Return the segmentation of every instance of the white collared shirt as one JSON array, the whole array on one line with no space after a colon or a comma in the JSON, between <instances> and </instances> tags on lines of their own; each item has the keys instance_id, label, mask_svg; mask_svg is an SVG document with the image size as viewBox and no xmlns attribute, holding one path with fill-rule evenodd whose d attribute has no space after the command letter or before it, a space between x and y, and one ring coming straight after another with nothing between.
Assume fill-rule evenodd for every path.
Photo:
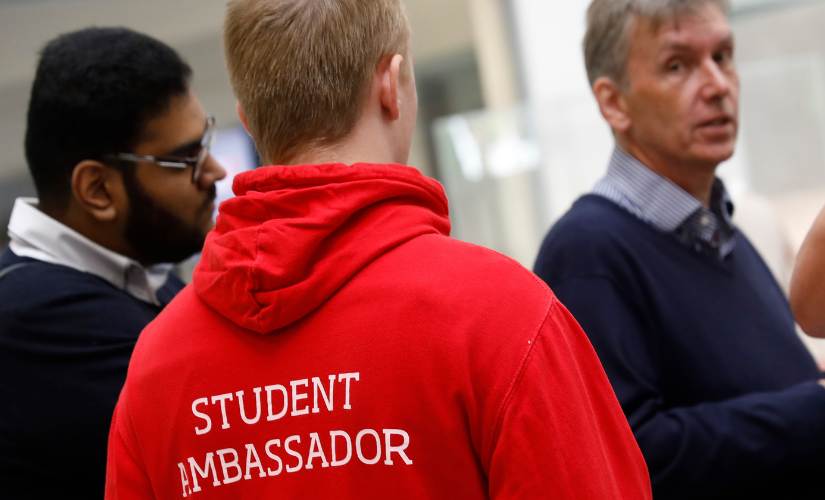
<instances>
[{"instance_id":1,"label":"white collared shirt","mask_svg":"<svg viewBox=\"0 0 825 500\"><path fill-rule=\"evenodd\" d=\"M15 202L8 227L8 234L10 238L10 248L16 255L70 267L80 271L90 273L102 278L138 299L156 305L161 305L156 293L165 283L173 266L169 264L161 264L145 268L134 260L105 248L42 212L37 208L38 200L34 198L18 198Z\"/></svg>"}]
</instances>

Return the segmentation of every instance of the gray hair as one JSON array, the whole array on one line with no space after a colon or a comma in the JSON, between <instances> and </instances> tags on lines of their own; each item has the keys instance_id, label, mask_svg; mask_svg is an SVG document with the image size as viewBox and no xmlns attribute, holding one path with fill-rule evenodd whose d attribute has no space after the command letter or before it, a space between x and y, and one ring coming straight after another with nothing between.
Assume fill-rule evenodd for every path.
<instances>
[{"instance_id":1,"label":"gray hair","mask_svg":"<svg viewBox=\"0 0 825 500\"><path fill-rule=\"evenodd\" d=\"M600 77L607 76L618 85L627 86L625 68L629 49L628 45L629 27L634 19L645 18L652 20L655 26L668 19L675 19L683 14L693 12L708 3L718 6L725 14L730 13L730 0L593 0L587 12L587 29L583 44L587 74L591 85Z\"/></svg>"}]
</instances>

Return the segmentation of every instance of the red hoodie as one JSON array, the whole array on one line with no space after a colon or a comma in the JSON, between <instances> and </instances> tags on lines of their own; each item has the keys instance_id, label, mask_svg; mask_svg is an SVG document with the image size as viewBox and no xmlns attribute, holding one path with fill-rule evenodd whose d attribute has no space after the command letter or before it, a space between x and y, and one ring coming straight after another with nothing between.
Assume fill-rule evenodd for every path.
<instances>
[{"instance_id":1,"label":"red hoodie","mask_svg":"<svg viewBox=\"0 0 825 500\"><path fill-rule=\"evenodd\" d=\"M209 235L193 281L140 336L114 417L110 438L106 498L138 499L219 498L455 498L646 499L651 497L646 465L592 347L574 319L539 279L515 262L487 249L450 239L447 201L440 185L411 168L394 165L334 164L264 168L236 177L235 198L223 203L215 230Z\"/></svg>"}]
</instances>

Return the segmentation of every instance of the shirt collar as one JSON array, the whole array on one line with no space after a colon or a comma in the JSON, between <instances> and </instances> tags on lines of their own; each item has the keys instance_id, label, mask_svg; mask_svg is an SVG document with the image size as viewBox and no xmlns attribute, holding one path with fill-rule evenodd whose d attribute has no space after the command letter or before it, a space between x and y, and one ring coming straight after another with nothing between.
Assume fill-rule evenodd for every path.
<instances>
[{"instance_id":1,"label":"shirt collar","mask_svg":"<svg viewBox=\"0 0 825 500\"><path fill-rule=\"evenodd\" d=\"M723 182L717 178L714 182L712 189L710 203L710 211L718 216L721 215L724 225L728 228L733 228L734 226L732 218L734 210L734 206L729 194L726 189Z\"/></svg>"},{"instance_id":2,"label":"shirt collar","mask_svg":"<svg viewBox=\"0 0 825 500\"><path fill-rule=\"evenodd\" d=\"M42 212L37 208L38 200L34 198L18 198L15 203L8 226L11 250L18 255L69 267L98 276L140 300L158 305L157 292L165 283L173 266L168 264L162 264L145 268L134 260L105 248Z\"/></svg>"},{"instance_id":3,"label":"shirt collar","mask_svg":"<svg viewBox=\"0 0 825 500\"><path fill-rule=\"evenodd\" d=\"M703 204L669 179L655 173L635 158L617 146L614 150L605 180L622 193L627 201L632 204L637 214L662 232L672 232L681 226L695 213L703 208ZM711 212L719 212L725 224L732 227L732 214L733 206L722 181L717 178L714 182L711 195Z\"/></svg>"}]
</instances>

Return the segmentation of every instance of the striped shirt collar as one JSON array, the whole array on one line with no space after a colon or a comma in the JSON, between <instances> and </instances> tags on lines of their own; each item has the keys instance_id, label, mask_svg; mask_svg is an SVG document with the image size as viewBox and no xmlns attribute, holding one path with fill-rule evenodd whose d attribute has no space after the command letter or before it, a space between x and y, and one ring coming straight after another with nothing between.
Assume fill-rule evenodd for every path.
<instances>
[{"instance_id":1,"label":"striped shirt collar","mask_svg":"<svg viewBox=\"0 0 825 500\"><path fill-rule=\"evenodd\" d=\"M606 176L594 188L593 193L612 200L639 218L664 233L675 233L685 244L715 247L722 259L733 250L735 230L732 221L733 206L722 181L717 178L712 186L710 209L706 209L700 201L689 194L670 180L655 173L618 146L614 150Z\"/></svg>"}]
</instances>

